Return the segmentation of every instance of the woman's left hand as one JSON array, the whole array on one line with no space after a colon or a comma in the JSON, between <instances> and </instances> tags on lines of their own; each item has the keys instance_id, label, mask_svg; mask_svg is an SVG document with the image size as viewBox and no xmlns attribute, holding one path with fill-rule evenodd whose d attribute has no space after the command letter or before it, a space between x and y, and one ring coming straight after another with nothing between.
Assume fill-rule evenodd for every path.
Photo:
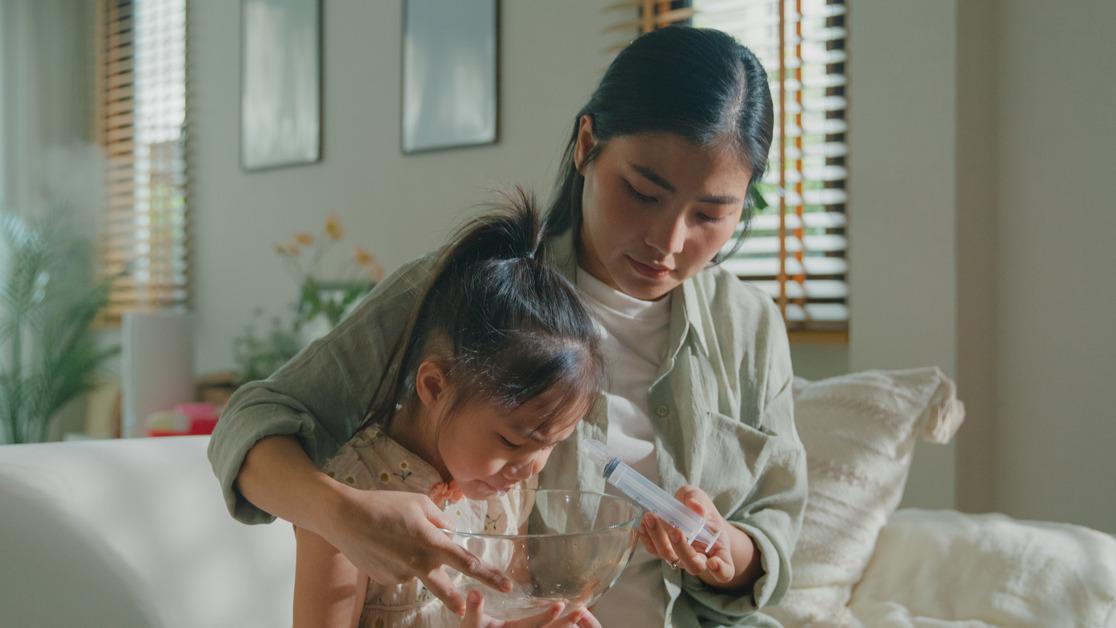
<instances>
[{"instance_id":1,"label":"woman's left hand","mask_svg":"<svg viewBox=\"0 0 1116 628\"><path fill-rule=\"evenodd\" d=\"M675 495L679 501L705 518L708 529L722 532L711 549L699 545L700 549L690 545L681 532L652 513L645 513L639 532L639 536L645 548L652 554L714 586L724 585L732 581L736 574L732 553L730 526L719 513L707 494L697 487L683 486Z\"/></svg>"}]
</instances>

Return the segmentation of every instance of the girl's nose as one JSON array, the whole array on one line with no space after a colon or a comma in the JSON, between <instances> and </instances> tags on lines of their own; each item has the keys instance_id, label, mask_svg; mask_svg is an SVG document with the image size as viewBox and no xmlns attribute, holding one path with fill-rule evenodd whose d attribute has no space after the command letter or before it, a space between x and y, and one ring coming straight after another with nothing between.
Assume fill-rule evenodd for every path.
<instances>
[{"instance_id":1,"label":"girl's nose","mask_svg":"<svg viewBox=\"0 0 1116 628\"><path fill-rule=\"evenodd\" d=\"M542 466L537 456L532 456L527 459L506 465L504 473L508 479L516 481L527 479L539 471ZM541 462L546 462L544 457Z\"/></svg>"},{"instance_id":2,"label":"girl's nose","mask_svg":"<svg viewBox=\"0 0 1116 628\"><path fill-rule=\"evenodd\" d=\"M532 466L530 462L528 461L522 463L505 466L504 474L509 480L520 481L532 476L531 470Z\"/></svg>"}]
</instances>

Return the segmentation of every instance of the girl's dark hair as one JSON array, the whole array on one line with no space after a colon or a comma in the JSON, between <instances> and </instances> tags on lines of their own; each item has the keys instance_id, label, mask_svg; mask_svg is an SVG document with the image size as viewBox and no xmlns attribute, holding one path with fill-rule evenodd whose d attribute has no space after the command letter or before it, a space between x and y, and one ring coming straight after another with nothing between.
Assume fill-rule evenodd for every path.
<instances>
[{"instance_id":1,"label":"girl's dark hair","mask_svg":"<svg viewBox=\"0 0 1116 628\"><path fill-rule=\"evenodd\" d=\"M369 409L368 421L388 422L399 406L408 404L414 397L416 372L423 359L432 356L441 362L456 393L451 402L451 410L472 399L484 399L510 411L551 390L569 401L551 405L542 423L555 419L573 403L581 403L587 411L603 384L604 372L595 325L571 283L544 260L541 220L532 199L519 188L507 197L508 203L464 225L439 255L430 278L400 340Z\"/></svg>"},{"instance_id":2,"label":"girl's dark hair","mask_svg":"<svg viewBox=\"0 0 1116 628\"><path fill-rule=\"evenodd\" d=\"M618 53L586 105L578 112L560 169L553 200L547 212L545 230L547 237L580 228L582 213L581 203L584 180L573 161L581 116L590 115L596 145L585 160L591 161L610 138L644 132L672 132L704 147L729 142L752 172L741 220L744 227L732 250L737 250L751 220L751 189L764 175L772 140L773 108L766 73L754 53L720 30L673 26L642 35Z\"/></svg>"}]
</instances>

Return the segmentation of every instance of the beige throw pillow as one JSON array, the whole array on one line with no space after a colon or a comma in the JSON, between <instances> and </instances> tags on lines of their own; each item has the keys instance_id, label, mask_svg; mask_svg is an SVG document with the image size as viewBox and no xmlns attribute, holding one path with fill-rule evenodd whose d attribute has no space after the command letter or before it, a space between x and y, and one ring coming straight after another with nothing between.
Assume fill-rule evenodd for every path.
<instances>
[{"instance_id":1,"label":"beige throw pillow","mask_svg":"<svg viewBox=\"0 0 1116 628\"><path fill-rule=\"evenodd\" d=\"M866 371L813 382L796 379L794 390L796 425L808 457L809 492L803 527L792 561L793 582L780 606L768 610L787 626L858 624L846 611L853 587L861 578L872 555L879 532L898 505L903 492L916 439L937 443L948 443L964 419L964 405L957 399L954 383L935 367L890 371Z\"/></svg>"}]
</instances>

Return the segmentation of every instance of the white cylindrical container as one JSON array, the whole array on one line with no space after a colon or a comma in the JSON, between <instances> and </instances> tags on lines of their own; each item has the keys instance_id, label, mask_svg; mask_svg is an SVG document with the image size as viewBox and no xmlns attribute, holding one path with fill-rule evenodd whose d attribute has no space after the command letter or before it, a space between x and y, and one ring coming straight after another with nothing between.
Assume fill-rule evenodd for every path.
<instances>
[{"instance_id":1,"label":"white cylindrical container","mask_svg":"<svg viewBox=\"0 0 1116 628\"><path fill-rule=\"evenodd\" d=\"M145 432L144 421L152 412L171 409L175 404L192 401L195 395L193 344L191 314L178 310L159 310L148 312L130 312L124 314L122 328L122 436L127 437L143 436Z\"/></svg>"}]
</instances>

